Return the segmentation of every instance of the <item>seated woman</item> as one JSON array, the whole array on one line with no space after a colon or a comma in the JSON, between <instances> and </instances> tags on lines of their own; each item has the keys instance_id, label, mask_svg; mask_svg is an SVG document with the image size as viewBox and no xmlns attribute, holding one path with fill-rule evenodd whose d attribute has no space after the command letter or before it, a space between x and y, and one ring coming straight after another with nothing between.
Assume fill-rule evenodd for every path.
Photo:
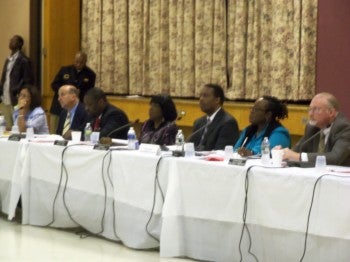
<instances>
[{"instance_id":1,"label":"seated woman","mask_svg":"<svg viewBox=\"0 0 350 262\"><path fill-rule=\"evenodd\" d=\"M49 133L46 116L44 111L41 105L41 96L38 89L34 86L26 85L22 87L18 96L18 105L14 108L16 108L13 114L14 125L18 125L19 132L26 132L26 127L33 127L35 134L47 134Z\"/></svg>"},{"instance_id":2,"label":"seated woman","mask_svg":"<svg viewBox=\"0 0 350 262\"><path fill-rule=\"evenodd\" d=\"M241 156L248 156L262 153L261 152L261 144L264 137L269 137L270 147L271 149L277 145L284 147L290 147L291 142L288 130L280 124L279 120L283 119L288 117L288 110L285 104L284 104L275 97L269 96L264 96L258 99L257 99L250 113L249 119L251 124L242 131L239 138L234 147Z\"/></svg>"},{"instance_id":3,"label":"seated woman","mask_svg":"<svg viewBox=\"0 0 350 262\"><path fill-rule=\"evenodd\" d=\"M141 130L140 139L140 143L149 143L161 145L171 145L175 143L175 139L178 129L175 123L177 117L177 113L175 105L172 100L169 96L161 95L156 95L151 98L150 104L149 115L149 119L143 125Z\"/></svg>"}]
</instances>

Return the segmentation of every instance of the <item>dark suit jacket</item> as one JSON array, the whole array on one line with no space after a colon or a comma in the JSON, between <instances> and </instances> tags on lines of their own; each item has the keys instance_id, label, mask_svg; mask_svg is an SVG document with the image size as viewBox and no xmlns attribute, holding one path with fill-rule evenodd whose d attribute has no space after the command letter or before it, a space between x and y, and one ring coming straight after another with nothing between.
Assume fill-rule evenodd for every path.
<instances>
[{"instance_id":1,"label":"dark suit jacket","mask_svg":"<svg viewBox=\"0 0 350 262\"><path fill-rule=\"evenodd\" d=\"M105 137L107 137L112 131L129 123L128 117L126 115L122 110L110 104L108 104L104 110L101 117L100 122L100 138ZM113 138L126 139L127 139L127 134L129 127L128 129L127 127L115 132L111 135L109 137ZM94 125L96 118L91 121L91 126L94 127L94 126Z\"/></svg>"},{"instance_id":2,"label":"dark suit jacket","mask_svg":"<svg viewBox=\"0 0 350 262\"><path fill-rule=\"evenodd\" d=\"M19 51L17 59L16 59L10 74L10 94L11 102L13 106L17 104L17 95L21 87L26 84L34 84L34 77L32 69L31 63L28 57L26 57L22 51ZM6 79L6 73L7 65L10 60L6 59L3 69L0 84L0 95L3 95L3 85Z\"/></svg>"},{"instance_id":3,"label":"dark suit jacket","mask_svg":"<svg viewBox=\"0 0 350 262\"><path fill-rule=\"evenodd\" d=\"M61 86L70 84L76 86L80 91L79 99L82 103L84 96L89 89L94 87L95 85L96 74L90 68L86 66L79 73L73 65L69 65L71 66L66 66L61 68L55 77L55 78L51 84L51 86L54 92L54 96L51 104L50 113L57 115L59 115L62 109L58 101L58 91Z\"/></svg>"},{"instance_id":4,"label":"dark suit jacket","mask_svg":"<svg viewBox=\"0 0 350 262\"><path fill-rule=\"evenodd\" d=\"M73 130L77 130L82 131L82 134L84 134L84 129L89 119L87 112L86 112L83 104L79 103L76 109L70 129ZM67 110L63 109L60 115L57 130L56 129L56 134L62 135L62 133L64 125L67 115Z\"/></svg>"},{"instance_id":5,"label":"dark suit jacket","mask_svg":"<svg viewBox=\"0 0 350 262\"><path fill-rule=\"evenodd\" d=\"M201 148L199 148L199 144L204 130L203 126L205 126L207 116L204 116L198 119L194 122L193 132L191 137L189 141L194 143L196 150L205 150L203 151L212 150L223 150L226 145L234 145L237 140L239 135L239 131L237 123L235 119L221 108L216 115L214 119L209 126ZM201 128L202 128L203 129L195 133L195 132Z\"/></svg>"},{"instance_id":6,"label":"dark suit jacket","mask_svg":"<svg viewBox=\"0 0 350 262\"><path fill-rule=\"evenodd\" d=\"M293 149L297 152L303 152L307 153L309 162L315 162L316 157L319 155L325 155L326 157L327 164L333 165L337 165L350 166L350 123L343 115L339 113L332 125L329 135L328 140L325 146L325 153L316 153L318 149L319 140L320 136L318 135L312 138L310 138L320 130L320 129L314 126L307 125L305 129L305 134Z\"/></svg>"}]
</instances>

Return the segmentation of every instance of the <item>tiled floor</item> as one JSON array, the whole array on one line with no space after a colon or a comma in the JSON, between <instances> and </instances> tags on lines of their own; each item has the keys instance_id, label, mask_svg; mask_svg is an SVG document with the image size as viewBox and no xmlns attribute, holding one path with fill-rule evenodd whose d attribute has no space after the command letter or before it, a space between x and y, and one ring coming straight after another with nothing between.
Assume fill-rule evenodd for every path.
<instances>
[{"instance_id":1,"label":"tiled floor","mask_svg":"<svg viewBox=\"0 0 350 262\"><path fill-rule=\"evenodd\" d=\"M12 222L7 220L5 216L1 213L0 218L0 261L102 261L128 261L132 262L136 261L149 262L153 261L170 262L180 262L193 261L188 259L164 258L160 258L157 250L146 251L130 249L118 243L95 237L80 238L74 231L62 230L24 225L22 225L18 222Z\"/></svg>"}]
</instances>

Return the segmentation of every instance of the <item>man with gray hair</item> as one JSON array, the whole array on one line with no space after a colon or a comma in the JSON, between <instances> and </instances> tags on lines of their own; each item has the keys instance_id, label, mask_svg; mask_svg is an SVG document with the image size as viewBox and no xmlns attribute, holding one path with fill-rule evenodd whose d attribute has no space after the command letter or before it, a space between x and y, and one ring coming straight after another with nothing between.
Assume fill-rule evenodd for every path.
<instances>
[{"instance_id":1,"label":"man with gray hair","mask_svg":"<svg viewBox=\"0 0 350 262\"><path fill-rule=\"evenodd\" d=\"M284 159L296 161L307 161L314 163L317 156L322 155L326 157L327 164L336 165L350 166L350 123L339 111L339 104L337 99L330 93L323 92L315 95L310 104L309 109L309 118L310 120L305 129L305 134L292 150L288 149L284 149Z\"/></svg>"},{"instance_id":2,"label":"man with gray hair","mask_svg":"<svg viewBox=\"0 0 350 262\"><path fill-rule=\"evenodd\" d=\"M79 90L75 86L71 85L63 85L58 92L58 100L60 104L63 109L60 115L57 129L56 134L62 135L66 139L71 139L71 131L73 130L82 131L83 134L84 128L88 120L88 115L85 110L84 106L79 100Z\"/></svg>"}]
</instances>

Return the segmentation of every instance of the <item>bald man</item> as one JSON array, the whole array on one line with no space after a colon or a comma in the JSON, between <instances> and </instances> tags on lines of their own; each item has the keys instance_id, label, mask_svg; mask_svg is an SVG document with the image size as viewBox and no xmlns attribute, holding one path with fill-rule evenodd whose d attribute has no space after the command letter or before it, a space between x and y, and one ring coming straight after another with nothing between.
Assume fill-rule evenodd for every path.
<instances>
[{"instance_id":1,"label":"bald man","mask_svg":"<svg viewBox=\"0 0 350 262\"><path fill-rule=\"evenodd\" d=\"M350 123L339 111L339 104L337 99L332 94L323 92L316 95L312 100L309 107L309 123L305 129L305 134L292 150L288 149L284 149L284 158L288 160L299 161L297 160L307 161L314 163L317 156L322 155L326 157L327 164L332 165L337 165L350 166Z\"/></svg>"},{"instance_id":2,"label":"bald man","mask_svg":"<svg viewBox=\"0 0 350 262\"><path fill-rule=\"evenodd\" d=\"M63 109L59 117L58 126L55 134L63 135L61 136L66 139L71 139L71 131L74 130L82 131L84 134L84 128L88 120L88 115L85 110L84 106L79 100L79 90L75 86L71 85L63 85L58 92L58 100L60 104Z\"/></svg>"},{"instance_id":3,"label":"bald man","mask_svg":"<svg viewBox=\"0 0 350 262\"><path fill-rule=\"evenodd\" d=\"M79 91L79 99L82 103L85 94L87 91L95 86L96 75L93 70L86 66L87 60L87 56L84 52L80 51L76 53L73 65L66 66L61 68L55 77L51 85L52 88L55 93L53 98L52 103L50 110L50 133L55 133L56 129L57 129L58 119L62 109L58 101L58 91L61 86L66 85L74 85Z\"/></svg>"}]
</instances>

